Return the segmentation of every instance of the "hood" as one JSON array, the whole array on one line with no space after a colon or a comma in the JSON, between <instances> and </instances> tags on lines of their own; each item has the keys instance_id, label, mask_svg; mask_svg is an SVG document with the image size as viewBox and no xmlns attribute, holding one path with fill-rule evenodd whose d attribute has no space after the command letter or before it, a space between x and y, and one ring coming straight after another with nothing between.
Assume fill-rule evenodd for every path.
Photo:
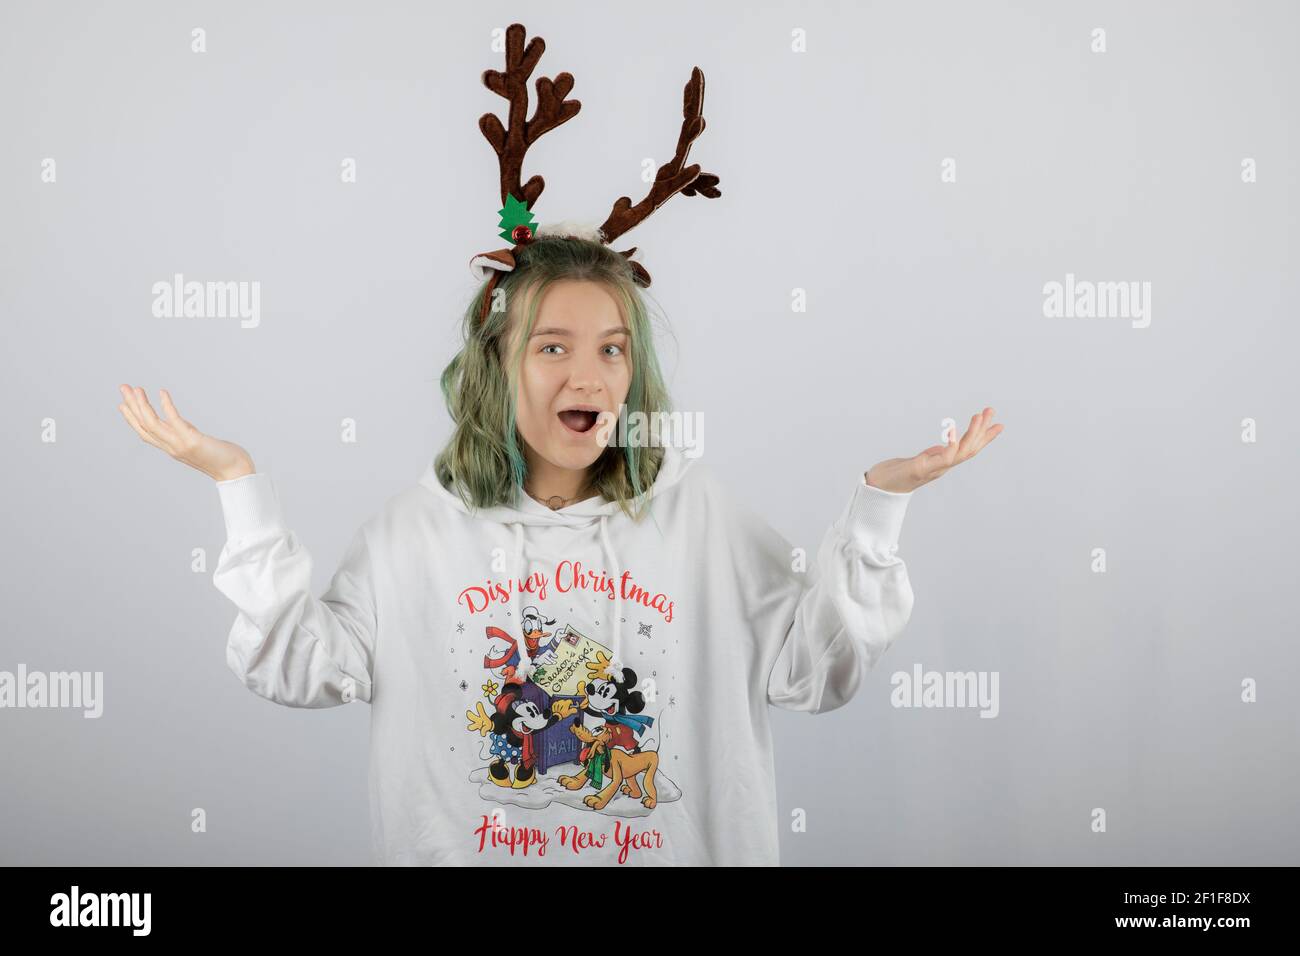
<instances>
[{"instance_id":1,"label":"hood","mask_svg":"<svg viewBox=\"0 0 1300 956\"><path fill-rule=\"evenodd\" d=\"M599 537L602 553L607 564L606 571L617 579L623 570L608 534L608 523L618 515L627 520L616 503L597 496L555 511L519 491L513 504L470 510L458 495L441 486L431 460L419 482L447 507L480 520L513 528L515 545L510 588L512 627L518 628L523 618L519 602L518 583L522 580L526 554L527 528L539 526L563 526L578 529L588 529ZM638 503L660 497L679 483L695 461L676 447L665 445L663 461L652 487L638 499ZM619 654L622 611L621 590L615 589L611 644L612 666L615 672L625 664ZM525 651L520 651L520 665L516 671L526 680L534 668Z\"/></svg>"}]
</instances>

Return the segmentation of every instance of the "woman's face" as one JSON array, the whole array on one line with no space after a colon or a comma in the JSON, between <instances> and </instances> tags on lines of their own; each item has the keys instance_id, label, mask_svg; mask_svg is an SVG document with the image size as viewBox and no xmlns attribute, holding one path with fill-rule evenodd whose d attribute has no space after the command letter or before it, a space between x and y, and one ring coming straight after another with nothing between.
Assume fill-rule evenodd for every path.
<instances>
[{"instance_id":1,"label":"woman's face","mask_svg":"<svg viewBox=\"0 0 1300 956\"><path fill-rule=\"evenodd\" d=\"M523 354L517 394L517 428L531 452L558 468L584 470L591 466L605 449L598 439L597 417L602 411L616 417L627 395L631 379L630 332L611 293L600 283L577 280L563 280L550 284L540 304L534 328ZM521 328L528 303L524 301L515 328ZM516 332L509 357L518 345Z\"/></svg>"}]
</instances>

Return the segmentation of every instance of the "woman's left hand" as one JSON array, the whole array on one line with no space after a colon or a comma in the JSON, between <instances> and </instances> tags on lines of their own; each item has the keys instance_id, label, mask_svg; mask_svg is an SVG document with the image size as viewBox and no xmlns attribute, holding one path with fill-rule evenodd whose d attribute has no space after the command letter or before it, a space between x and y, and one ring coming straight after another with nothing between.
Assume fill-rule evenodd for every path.
<instances>
[{"instance_id":1,"label":"woman's left hand","mask_svg":"<svg viewBox=\"0 0 1300 956\"><path fill-rule=\"evenodd\" d=\"M914 457L889 459L872 466L866 474L867 484L889 492L907 493L941 476L954 466L971 458L1002 432L1002 424L990 425L995 410L987 406L983 412L972 417L971 425L960 441L956 441L955 426L950 429L952 437L948 444L932 446Z\"/></svg>"}]
</instances>

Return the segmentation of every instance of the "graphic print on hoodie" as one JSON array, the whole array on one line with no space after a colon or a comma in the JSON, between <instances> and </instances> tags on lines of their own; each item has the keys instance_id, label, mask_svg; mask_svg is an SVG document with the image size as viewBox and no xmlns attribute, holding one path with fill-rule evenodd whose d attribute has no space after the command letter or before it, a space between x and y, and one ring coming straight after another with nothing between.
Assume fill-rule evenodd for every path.
<instances>
[{"instance_id":1,"label":"graphic print on hoodie","mask_svg":"<svg viewBox=\"0 0 1300 956\"><path fill-rule=\"evenodd\" d=\"M500 796L494 788L481 791L485 799L531 807L543 807L555 800L577 807L606 808L617 792L637 798L648 813L660 802L679 798L680 792L670 780L654 784L660 761L651 729L656 719L642 713L647 703L634 670L615 665L610 650L567 625L542 648L534 647L528 652L537 669L528 676L519 668L521 657L513 637L489 625L487 637L504 641L510 649L494 658L485 658L485 666L500 682L489 678L482 688L484 696L492 699L494 711L489 715L481 700L468 714L469 729L489 738L487 774L476 770L470 780L516 791ZM549 769L576 762L578 770L548 778ZM543 620L535 607L525 608L525 623L531 619L540 627ZM532 630L532 642L552 637L553 631ZM517 791L538 784L542 784L523 800ZM524 624L525 639L529 640L529 623ZM579 794L590 785L595 794Z\"/></svg>"},{"instance_id":2,"label":"graphic print on hoodie","mask_svg":"<svg viewBox=\"0 0 1300 956\"><path fill-rule=\"evenodd\" d=\"M746 507L697 460L666 447L648 515L636 523L599 497L555 511L521 494L513 505L472 510L437 481L431 463L416 483L394 496L355 532L324 595L313 596L311 556L287 525L272 481L261 473L217 484L228 536L212 580L239 610L227 643L227 663L251 691L283 705L313 708L366 701L371 713L369 773L372 841L376 860L387 864L634 865L777 864L779 823L769 705L817 714L843 705L855 695L870 668L901 632L912 610L913 591L896 548L909 496L871 488L856 475L839 516L807 557ZM805 513L820 524L822 505L810 499Z\"/></svg>"},{"instance_id":3,"label":"graphic print on hoodie","mask_svg":"<svg viewBox=\"0 0 1300 956\"><path fill-rule=\"evenodd\" d=\"M505 605L505 626L483 624L485 647L479 684L480 697L466 713L467 729L477 743L478 766L467 775L482 799L493 804L541 811L554 803L612 818L640 818L682 797L680 786L660 766L666 709L677 701L662 697L664 676L656 669L639 675L621 656L621 631L630 626L641 636L667 641L675 610L672 596L638 580L631 569L622 567L607 530L617 505L594 498L561 511L486 509L484 519L510 524L515 538L508 574L464 587L457 596L458 610L473 621L497 603ZM555 553L544 562L527 550L526 524L597 527L600 566L588 566L577 553ZM489 810L477 828L481 850L502 841L512 843L519 834L503 823L508 815ZM660 493L684 473L691 460L673 455L672 466L661 467ZM609 839L626 842L627 827L618 822L615 834L588 832L582 836L599 848ZM651 828L637 838L641 848L662 846L662 835ZM562 844L579 838L579 828L572 826L557 833ZM464 506L439 485L449 507ZM630 625L624 614L625 608L638 616Z\"/></svg>"}]
</instances>

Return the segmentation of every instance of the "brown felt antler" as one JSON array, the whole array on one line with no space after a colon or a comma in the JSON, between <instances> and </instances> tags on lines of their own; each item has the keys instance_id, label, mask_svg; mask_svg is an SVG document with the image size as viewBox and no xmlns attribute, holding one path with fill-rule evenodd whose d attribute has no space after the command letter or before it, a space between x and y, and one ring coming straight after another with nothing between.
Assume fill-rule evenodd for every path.
<instances>
[{"instance_id":1,"label":"brown felt antler","mask_svg":"<svg viewBox=\"0 0 1300 956\"><path fill-rule=\"evenodd\" d=\"M604 241L609 243L630 230L650 216L656 209L678 192L691 196L701 194L708 198L720 197L719 176L702 172L699 163L683 168L692 143L704 131L706 124L702 111L705 86L704 73L696 66L684 89L683 106L683 121L674 158L660 167L648 195L634 206L628 196L621 197L614 203L611 213L600 228Z\"/></svg>"},{"instance_id":2,"label":"brown felt antler","mask_svg":"<svg viewBox=\"0 0 1300 956\"><path fill-rule=\"evenodd\" d=\"M578 100L565 100L574 83L573 75L562 71L553 80L542 75L536 82L538 102L533 117L528 119L528 81L545 49L544 39L535 36L524 47L525 27L517 22L506 29L506 68L504 72L488 69L482 75L482 81L487 88L509 100L508 129L503 127L498 117L489 111L480 118L479 127L498 155L500 169L501 202L505 204L507 195L511 195L531 208L544 189L544 178L537 174L521 185L522 165L527 149L543 135L575 116L582 106Z\"/></svg>"}]
</instances>

